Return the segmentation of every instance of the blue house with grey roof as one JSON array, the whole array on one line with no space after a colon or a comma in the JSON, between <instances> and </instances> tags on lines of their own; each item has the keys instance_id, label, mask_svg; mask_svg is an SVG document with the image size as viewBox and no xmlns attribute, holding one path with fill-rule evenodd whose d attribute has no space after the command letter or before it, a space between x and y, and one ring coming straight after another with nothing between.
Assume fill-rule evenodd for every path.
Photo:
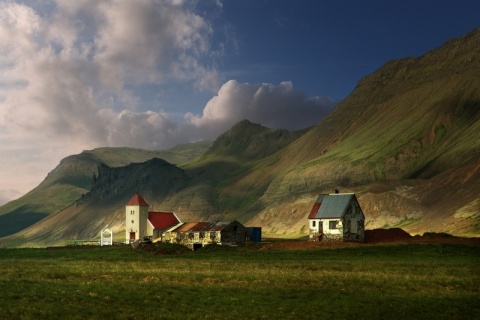
<instances>
[{"instance_id":1,"label":"blue house with grey roof","mask_svg":"<svg viewBox=\"0 0 480 320\"><path fill-rule=\"evenodd\" d=\"M354 193L336 193L334 194L320 194L317 198L313 207L308 217L309 221L309 236L311 240L334 241L355 241L364 242L364 234L365 216Z\"/></svg>"}]
</instances>

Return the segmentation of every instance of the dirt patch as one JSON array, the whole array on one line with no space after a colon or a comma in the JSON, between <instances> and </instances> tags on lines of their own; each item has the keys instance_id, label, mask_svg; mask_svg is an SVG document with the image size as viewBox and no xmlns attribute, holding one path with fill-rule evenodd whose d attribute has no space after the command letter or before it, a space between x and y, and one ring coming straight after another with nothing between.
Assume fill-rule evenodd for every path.
<instances>
[{"instance_id":1,"label":"dirt patch","mask_svg":"<svg viewBox=\"0 0 480 320\"><path fill-rule=\"evenodd\" d=\"M416 243L447 244L461 244L480 245L480 238L470 238L456 237L452 235L444 233L426 233L422 236L412 236L401 228L392 228L388 229L381 229L365 230L365 242L359 242L325 241L291 240L286 240L282 241L278 240L270 242L267 241L258 245L258 250L299 250L319 247L324 248L354 247L357 246L375 244Z\"/></svg>"},{"instance_id":2,"label":"dirt patch","mask_svg":"<svg viewBox=\"0 0 480 320\"><path fill-rule=\"evenodd\" d=\"M411 240L412 236L401 228L392 228L388 229L381 229L365 230L365 243L369 243L390 242L405 241Z\"/></svg>"}]
</instances>

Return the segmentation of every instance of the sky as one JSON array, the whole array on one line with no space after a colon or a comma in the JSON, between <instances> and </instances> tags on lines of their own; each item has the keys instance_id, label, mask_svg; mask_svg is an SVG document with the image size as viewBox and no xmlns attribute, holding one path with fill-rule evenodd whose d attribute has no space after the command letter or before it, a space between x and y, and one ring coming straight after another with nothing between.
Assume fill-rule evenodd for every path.
<instances>
[{"instance_id":1,"label":"sky","mask_svg":"<svg viewBox=\"0 0 480 320\"><path fill-rule=\"evenodd\" d=\"M243 118L268 127L295 130L317 124L341 100L348 96L361 78L371 73L390 60L421 55L480 26L480 1L474 0L394 0L77 0L0 1L0 205L21 196L35 187L67 156L95 148L124 146L148 149L167 149L179 144L202 140L213 140Z\"/></svg>"}]
</instances>

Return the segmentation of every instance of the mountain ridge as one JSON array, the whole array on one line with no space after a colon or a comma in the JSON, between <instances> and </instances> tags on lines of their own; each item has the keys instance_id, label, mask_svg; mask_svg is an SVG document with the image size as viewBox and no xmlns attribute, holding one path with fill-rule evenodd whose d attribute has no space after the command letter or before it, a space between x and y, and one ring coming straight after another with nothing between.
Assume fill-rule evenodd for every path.
<instances>
[{"instance_id":1,"label":"mountain ridge","mask_svg":"<svg viewBox=\"0 0 480 320\"><path fill-rule=\"evenodd\" d=\"M360 80L354 91L316 125L299 132L268 128L243 120L222 135L203 153L190 161L178 166L189 179L177 191L156 199L154 189L150 187L143 189L153 207L176 212L183 221L204 220L236 219L249 225L262 226L265 235L296 237L308 234L307 216L318 193L330 193L336 188L343 192L355 192L367 217L367 228L390 227L401 227L412 233L430 231L460 234L480 234L480 73L480 28L462 37L451 40L419 57L392 61ZM109 207L106 203L98 205L114 224L118 234L122 235L122 197ZM42 236L42 220L28 229L30 238L36 231L37 243L52 243L54 237ZM25 231L0 240L5 243L22 238L17 244L27 243ZM131 178L125 190L133 191L135 182ZM69 209L71 213L80 216L85 213ZM93 238L98 227L89 229Z\"/></svg>"}]
</instances>

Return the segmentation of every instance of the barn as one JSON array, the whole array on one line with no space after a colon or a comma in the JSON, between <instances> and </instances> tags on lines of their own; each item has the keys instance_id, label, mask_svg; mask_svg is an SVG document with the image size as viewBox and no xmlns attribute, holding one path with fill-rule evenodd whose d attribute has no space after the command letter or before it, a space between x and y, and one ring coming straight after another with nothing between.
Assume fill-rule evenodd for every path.
<instances>
[{"instance_id":1,"label":"barn","mask_svg":"<svg viewBox=\"0 0 480 320\"><path fill-rule=\"evenodd\" d=\"M324 241L355 241L364 242L364 226L365 216L354 193L335 193L333 194L319 194L308 217L309 221L309 238L313 240L318 239Z\"/></svg>"}]
</instances>

